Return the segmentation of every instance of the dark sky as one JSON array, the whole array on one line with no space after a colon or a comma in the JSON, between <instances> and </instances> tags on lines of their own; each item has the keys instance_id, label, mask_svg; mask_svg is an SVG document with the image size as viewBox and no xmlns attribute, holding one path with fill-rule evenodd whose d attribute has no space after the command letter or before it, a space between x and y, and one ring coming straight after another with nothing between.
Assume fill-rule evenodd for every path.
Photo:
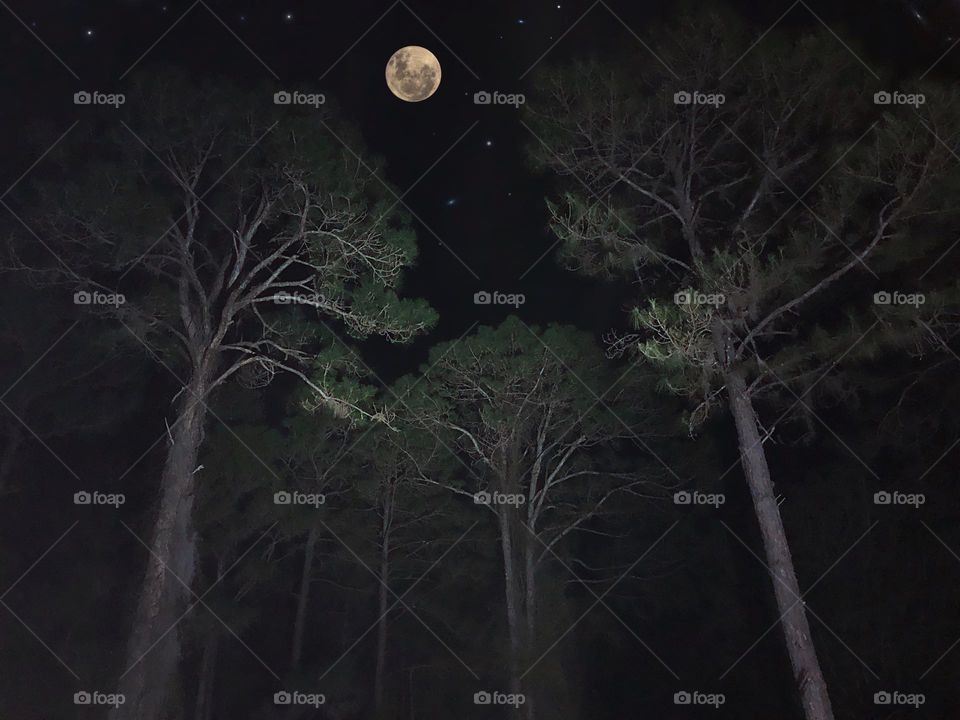
<instances>
[{"instance_id":1,"label":"dark sky","mask_svg":"<svg viewBox=\"0 0 960 720\"><path fill-rule=\"evenodd\" d=\"M271 82L279 89L296 85L337 98L347 117L358 125L371 149L387 160L387 175L416 219L422 262L409 278L406 293L427 298L441 313L441 325L422 345L461 334L474 322L495 322L512 308L476 308L472 294L481 289L526 295L525 317L532 321L564 320L601 332L622 320L622 288L586 280L555 265L543 202L546 184L528 170L523 147L537 141L521 123L514 107L475 106L472 93L482 90L530 94L528 70L579 54L603 52L618 47L644 52L641 41L650 42L655 17L675 4L661 1L525 0L518 2L451 2L351 0L347 2L219 2L215 0L130 0L90 2L14 2L0 15L9 57L3 80L8 89L0 121L16 133L32 123L45 123L62 132L83 115L70 102L75 90L123 91L124 77L157 63L182 65L198 75L222 75L246 82ZM795 7L782 24L818 24L820 20L852 29L868 47L891 56L924 40L904 32L914 6L944 27L942 1L908 6L898 0L876 3L811 3ZM397 48L413 44L429 47L440 59L444 78L436 95L423 103L405 103L390 95L384 81L384 63ZM760 24L773 24L793 3L733 3ZM20 143L3 147L5 172L11 184L37 158L18 154Z\"/></svg>"},{"instance_id":2,"label":"dark sky","mask_svg":"<svg viewBox=\"0 0 960 720\"><path fill-rule=\"evenodd\" d=\"M590 6L581 2L468 3L384 2L195 3L174 1L64 3L11 7L36 38L9 13L4 17L19 67L10 67L7 78L22 106L8 106L5 121L17 128L27 115L65 130L80 114L70 101L75 89L123 91L124 76L158 63L184 65L199 75L225 75L241 81L274 83L279 89L296 85L334 97L360 129L371 149L386 159L387 175L416 219L422 262L409 278L407 293L426 297L441 313L441 325L428 341L460 335L475 321L495 322L511 308L475 308L472 294L481 289L525 294L530 320L564 319L584 325L604 315L612 321L620 314L616 290L561 270L553 263L543 204L544 187L527 170L522 146L531 140L514 108L475 106L472 95L479 90L530 93L522 76L543 54L542 62L557 61L599 28L626 35L627 31L599 5L582 17ZM444 78L436 95L422 103L404 103L389 93L384 81L384 65L395 49L413 44L429 47L440 59ZM34 159L25 157L7 165L20 168Z\"/></svg>"}]
</instances>

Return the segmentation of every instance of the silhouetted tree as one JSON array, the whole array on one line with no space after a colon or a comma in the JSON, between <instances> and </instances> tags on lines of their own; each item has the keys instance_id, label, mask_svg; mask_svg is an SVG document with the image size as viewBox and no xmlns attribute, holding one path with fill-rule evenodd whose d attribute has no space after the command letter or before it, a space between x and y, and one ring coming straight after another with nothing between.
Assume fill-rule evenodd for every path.
<instances>
[{"instance_id":1,"label":"silhouetted tree","mask_svg":"<svg viewBox=\"0 0 960 720\"><path fill-rule=\"evenodd\" d=\"M113 715L144 720L180 715L173 687L181 645L180 629L168 633L186 605L195 570L196 546L192 510L198 478L197 455L203 439L209 394L235 374L250 385L266 384L277 371L293 373L313 389L315 402L345 416L376 418L375 410L361 407L363 392L347 378L346 354L308 314L340 324L357 337L379 335L400 343L431 325L435 316L423 303L397 300L396 292L403 270L415 261L414 238L380 181L340 138L359 144L348 128L332 134L333 113L325 107L313 113L273 104L272 91L242 92L225 83L196 84L178 75L150 74L138 79L116 121L104 119L77 156L60 157L68 176L49 178L20 210L38 235L19 244L15 259L23 271L89 296L93 308L116 319L179 378L157 506L148 541L150 553L133 620L120 686L128 701ZM40 266L35 239L41 239L55 257Z\"/></svg>"},{"instance_id":2,"label":"silhouetted tree","mask_svg":"<svg viewBox=\"0 0 960 720\"><path fill-rule=\"evenodd\" d=\"M455 450L460 459L453 478L437 481L424 469L424 481L443 485L485 507L495 514L502 566L509 647L511 693L525 693L524 714L533 719L538 700L524 679L553 648L539 636L541 627L539 581L544 569L561 557L561 543L575 532L588 530L594 520L614 505L664 482L663 469L652 466L627 471L617 453L636 440L642 447L654 421L635 406L625 413L620 402L629 385L616 375L589 335L569 327L532 328L513 316L496 328L482 327L467 338L433 347L413 408L422 426L442 435L449 450ZM560 712L558 701L549 714Z\"/></svg>"},{"instance_id":3,"label":"silhouetted tree","mask_svg":"<svg viewBox=\"0 0 960 720\"><path fill-rule=\"evenodd\" d=\"M656 63L646 56L617 65L588 62L545 74L538 102L529 103L536 160L555 174L573 179L566 193L548 203L552 227L562 241L564 257L580 272L630 278L641 290L630 314L635 331L618 336L613 350L636 352L665 369L669 388L697 399L690 426L696 426L718 405L725 404L736 426L740 455L760 529L795 680L807 720L827 720L833 716L763 447L775 429L762 426L757 403L779 399L813 424L809 393L841 358L873 353L881 343L903 346L917 342L924 330L912 308L882 307L879 320L869 308L873 289L859 277L922 255L937 257L943 249L942 226L950 219L958 175L956 162L945 149L958 142L957 93L925 85L926 104L914 109L898 107L880 115L855 60L831 37L768 38L755 49L739 29L714 14L703 14L660 36Z\"/></svg>"}]
</instances>

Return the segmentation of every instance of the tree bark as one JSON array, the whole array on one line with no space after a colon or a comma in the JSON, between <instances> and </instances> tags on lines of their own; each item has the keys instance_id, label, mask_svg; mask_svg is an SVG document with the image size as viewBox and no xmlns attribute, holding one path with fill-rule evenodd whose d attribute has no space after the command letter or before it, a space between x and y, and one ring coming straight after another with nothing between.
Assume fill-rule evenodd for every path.
<instances>
[{"instance_id":1,"label":"tree bark","mask_svg":"<svg viewBox=\"0 0 960 720\"><path fill-rule=\"evenodd\" d=\"M171 439L160 481L160 501L148 544L150 551L129 637L124 666L119 682L119 691L125 695L125 703L111 712L111 720L163 720L182 717L182 689L179 682L178 669L182 648L181 627L175 625L188 606L196 559L196 541L192 518L198 453L203 437L203 425L207 409L202 403L206 390L206 375L197 370L177 404L177 419L170 431Z\"/></svg>"},{"instance_id":2,"label":"tree bark","mask_svg":"<svg viewBox=\"0 0 960 720\"><path fill-rule=\"evenodd\" d=\"M524 608L525 620L524 661L529 663L531 658L536 636L535 630L536 626L536 576L535 549L530 538L524 534L523 550L525 566L525 604ZM526 720L535 720L535 706L533 693L528 693L523 706ZM534 532L532 526L529 532Z\"/></svg>"},{"instance_id":3,"label":"tree bark","mask_svg":"<svg viewBox=\"0 0 960 720\"><path fill-rule=\"evenodd\" d=\"M195 714L195 720L210 720L213 716L214 682L219 646L219 635L213 634L206 642L203 649L197 693L197 698Z\"/></svg>"},{"instance_id":4,"label":"tree bark","mask_svg":"<svg viewBox=\"0 0 960 720\"><path fill-rule=\"evenodd\" d=\"M504 567L506 608L510 648L510 693L517 695L522 693L523 684L520 667L522 659L527 657L526 610L522 584L524 569L522 562L524 555L522 551L524 537L518 537L519 512L517 508L502 502L495 507L499 522L501 545ZM498 470L501 490L506 493L519 493L522 472L520 465L520 449L517 437L510 437L503 451L502 464ZM529 703L533 698L526 698Z\"/></svg>"},{"instance_id":5,"label":"tree bark","mask_svg":"<svg viewBox=\"0 0 960 720\"><path fill-rule=\"evenodd\" d=\"M740 454L761 532L767 563L774 577L774 590L793 673L798 687L806 720L833 720L833 713L825 682L816 653L798 583L785 531L775 497L755 412L742 371L736 367L725 372L729 405L738 433Z\"/></svg>"},{"instance_id":6,"label":"tree bark","mask_svg":"<svg viewBox=\"0 0 960 720\"><path fill-rule=\"evenodd\" d=\"M384 510L384 516L381 532L380 565L379 602L379 612L377 626L377 653L375 675L375 699L376 717L381 718L385 717L384 696L384 677L386 665L388 623L387 619L388 601L390 549L390 538L392 507L392 493L387 506Z\"/></svg>"},{"instance_id":7,"label":"tree bark","mask_svg":"<svg viewBox=\"0 0 960 720\"><path fill-rule=\"evenodd\" d=\"M499 505L496 509L500 526L501 547L504 566L505 588L505 594L510 650L510 665L511 693L517 694L521 693L521 685L519 663L522 645L521 635L522 631L522 624L520 616L520 602L517 573L515 565L510 508L506 505Z\"/></svg>"},{"instance_id":8,"label":"tree bark","mask_svg":"<svg viewBox=\"0 0 960 720\"><path fill-rule=\"evenodd\" d=\"M304 560L302 568L301 578L291 649L290 667L294 672L299 668L302 655L303 641L309 601L312 567L318 533L316 525L310 527L306 542Z\"/></svg>"}]
</instances>

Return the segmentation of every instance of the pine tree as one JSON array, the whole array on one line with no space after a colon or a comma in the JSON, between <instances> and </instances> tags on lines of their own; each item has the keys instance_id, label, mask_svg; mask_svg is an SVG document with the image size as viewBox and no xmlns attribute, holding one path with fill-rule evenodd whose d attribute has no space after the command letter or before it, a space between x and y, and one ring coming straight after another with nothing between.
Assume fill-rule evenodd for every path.
<instances>
[{"instance_id":1,"label":"pine tree","mask_svg":"<svg viewBox=\"0 0 960 720\"><path fill-rule=\"evenodd\" d=\"M637 378L622 383L590 336L568 326L531 327L512 316L497 327L483 327L463 339L434 347L411 406L413 417L441 441L435 455L441 460L453 453L456 463L437 478L425 467L423 481L445 487L492 515L499 549L506 614L510 692L527 696L522 710L526 718L572 712L559 697L565 683L555 675L563 671L550 657L553 639L544 637L545 622L563 599L544 595L543 589L565 575L565 549L577 533L589 531L605 513L636 496L665 484L664 472L648 454L654 413L647 415L638 407L626 409L619 403L631 385L636 393ZM635 451L650 463L627 469L619 457L636 442Z\"/></svg>"},{"instance_id":2,"label":"pine tree","mask_svg":"<svg viewBox=\"0 0 960 720\"><path fill-rule=\"evenodd\" d=\"M311 112L274 103L271 89L243 91L225 82L198 83L177 73L151 73L136 81L116 119L105 117L49 158L61 164L21 198L16 210L33 232L15 244L13 260L24 274L82 296L88 306L120 323L152 357L175 375L180 386L173 397L167 454L160 480L158 509L146 542L150 549L119 687L128 701L114 713L118 719L159 720L164 712L179 715L173 689L182 644L179 630L167 633L186 605L197 558L192 502L201 476L197 462L207 423L209 395L235 374L250 386L265 385L278 372L293 374L313 389L315 401L345 416L374 418L377 412L358 403L348 357L331 336L330 322L358 337L376 335L404 343L432 324L436 316L421 302L399 300L396 293L403 272L417 257L413 233L382 184L355 154L356 134L341 126L330 104Z\"/></svg>"},{"instance_id":3,"label":"pine tree","mask_svg":"<svg viewBox=\"0 0 960 720\"><path fill-rule=\"evenodd\" d=\"M887 305L877 291L921 292L915 285L876 286L907 270L899 282L917 282L908 269L925 254L930 261L946 249L944 229L957 221L949 202L958 183L957 163L948 150L958 142L958 94L929 82L921 88L927 102L915 108L878 106L856 60L831 36L768 37L756 48L743 31L717 15L701 14L660 35L656 63L644 55L616 63L586 62L546 72L539 81L539 100L529 104L534 156L540 166L570 180L562 194L547 203L566 261L580 272L632 280L639 291L630 311L632 330L616 337L612 349L637 353L662 369L665 386L694 400L689 420L693 430L716 408L725 407L736 425L740 455L760 529L793 673L807 720L828 720L834 716L811 634L763 445L777 425L764 426L760 411L779 400L791 415L816 425L811 398L835 364L923 341L924 328L915 307Z\"/></svg>"}]
</instances>

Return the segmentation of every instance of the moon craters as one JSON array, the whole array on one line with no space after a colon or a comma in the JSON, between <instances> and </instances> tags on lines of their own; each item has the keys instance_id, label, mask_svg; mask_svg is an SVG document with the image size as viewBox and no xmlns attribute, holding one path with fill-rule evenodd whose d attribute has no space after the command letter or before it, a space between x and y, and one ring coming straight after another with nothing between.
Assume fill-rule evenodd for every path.
<instances>
[{"instance_id":1,"label":"moon craters","mask_svg":"<svg viewBox=\"0 0 960 720\"><path fill-rule=\"evenodd\" d=\"M425 48L418 46L407 46L396 51L391 57L387 64L385 73L387 85L396 97L408 102L418 102L426 99L433 95L439 86L441 78L441 68L438 60L434 54Z\"/></svg>"}]
</instances>

